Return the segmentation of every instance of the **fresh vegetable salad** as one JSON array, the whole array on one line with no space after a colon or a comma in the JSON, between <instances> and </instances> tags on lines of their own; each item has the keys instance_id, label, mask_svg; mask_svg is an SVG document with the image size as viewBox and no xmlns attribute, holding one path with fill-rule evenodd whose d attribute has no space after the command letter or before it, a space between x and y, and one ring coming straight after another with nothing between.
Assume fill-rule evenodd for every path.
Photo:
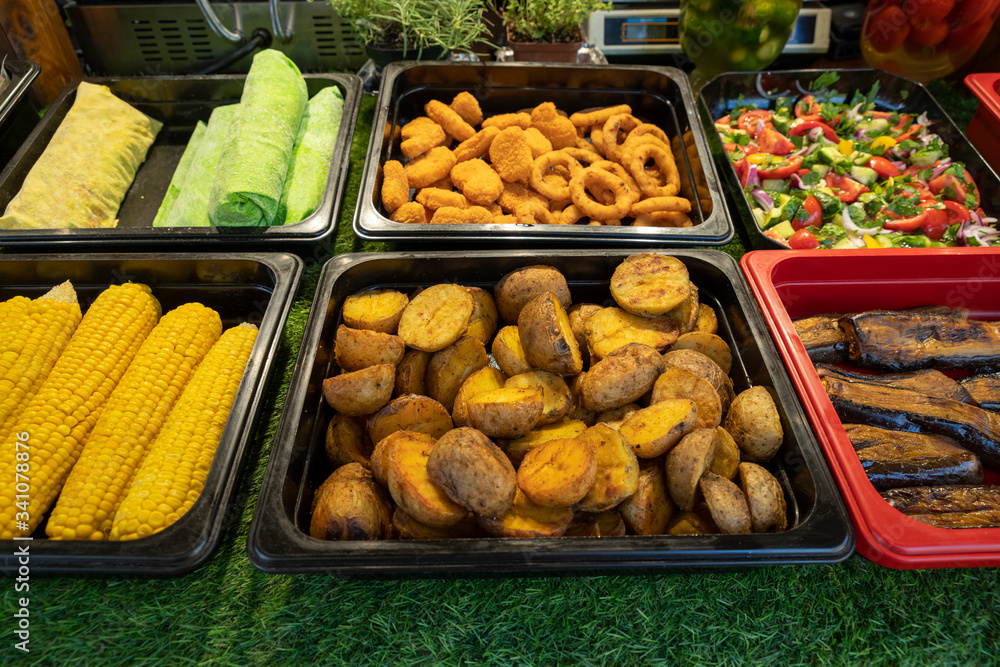
<instances>
[{"instance_id":1,"label":"fresh vegetable salad","mask_svg":"<svg viewBox=\"0 0 1000 667\"><path fill-rule=\"evenodd\" d=\"M935 133L925 113L918 115L876 109L877 83L867 95L859 92L839 103L821 91L796 98L778 97L770 110L742 104L714 122L727 153L748 196L758 227L771 239L794 249L965 246L1000 245L997 221L982 211L980 192L963 163L949 159L947 144Z\"/></svg>"}]
</instances>

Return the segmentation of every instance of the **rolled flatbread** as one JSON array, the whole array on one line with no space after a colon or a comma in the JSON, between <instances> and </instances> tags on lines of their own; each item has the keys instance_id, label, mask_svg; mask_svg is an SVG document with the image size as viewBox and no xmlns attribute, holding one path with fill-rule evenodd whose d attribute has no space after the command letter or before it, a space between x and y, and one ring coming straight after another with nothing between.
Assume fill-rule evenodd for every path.
<instances>
[{"instance_id":1,"label":"rolled flatbread","mask_svg":"<svg viewBox=\"0 0 1000 667\"><path fill-rule=\"evenodd\" d=\"M205 133L207 126L204 122L198 121L174 172L170 183L159 208L153 223L154 227L162 226L168 215L171 208L179 196L183 184L186 178L198 147Z\"/></svg>"}]
</instances>

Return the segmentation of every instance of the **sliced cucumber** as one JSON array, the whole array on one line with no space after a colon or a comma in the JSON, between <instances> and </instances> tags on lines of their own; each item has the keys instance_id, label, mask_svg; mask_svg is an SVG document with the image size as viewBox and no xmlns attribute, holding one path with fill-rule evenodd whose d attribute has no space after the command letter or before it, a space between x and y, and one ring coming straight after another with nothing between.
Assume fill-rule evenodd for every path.
<instances>
[{"instance_id":1,"label":"sliced cucumber","mask_svg":"<svg viewBox=\"0 0 1000 667\"><path fill-rule=\"evenodd\" d=\"M850 174L852 178L864 185L870 187L877 181L878 175L876 171L868 167L860 166L852 166L850 169Z\"/></svg>"}]
</instances>

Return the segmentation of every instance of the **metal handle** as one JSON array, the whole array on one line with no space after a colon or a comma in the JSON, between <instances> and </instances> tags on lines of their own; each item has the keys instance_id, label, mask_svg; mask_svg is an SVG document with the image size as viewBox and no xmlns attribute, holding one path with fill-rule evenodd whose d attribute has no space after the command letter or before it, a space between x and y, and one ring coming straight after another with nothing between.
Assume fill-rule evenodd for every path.
<instances>
[{"instance_id":1,"label":"metal handle","mask_svg":"<svg viewBox=\"0 0 1000 667\"><path fill-rule=\"evenodd\" d=\"M292 26L294 20L295 8L294 4L290 9L289 16L287 23L283 25L280 16L280 0L269 0L269 6L273 35L285 42L291 41L294 31Z\"/></svg>"},{"instance_id":2,"label":"metal handle","mask_svg":"<svg viewBox=\"0 0 1000 667\"><path fill-rule=\"evenodd\" d=\"M242 29L242 23L239 11L234 6L234 30L230 30L223 25L210 5L209 0L195 0L210 28L216 35L232 43L239 43L243 41L244 37Z\"/></svg>"}]
</instances>

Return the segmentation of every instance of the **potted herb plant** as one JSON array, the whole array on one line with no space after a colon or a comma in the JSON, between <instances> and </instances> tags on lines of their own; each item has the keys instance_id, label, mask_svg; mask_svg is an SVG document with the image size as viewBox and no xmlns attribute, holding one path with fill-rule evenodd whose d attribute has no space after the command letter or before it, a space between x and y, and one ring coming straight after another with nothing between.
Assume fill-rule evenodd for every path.
<instances>
[{"instance_id":1,"label":"potted herb plant","mask_svg":"<svg viewBox=\"0 0 1000 667\"><path fill-rule=\"evenodd\" d=\"M575 62L577 53L584 40L582 25L594 11L609 11L612 7L612 0L507 0L503 13L506 22L508 46L514 51L515 61L564 61Z\"/></svg>"},{"instance_id":2,"label":"potted herb plant","mask_svg":"<svg viewBox=\"0 0 1000 667\"><path fill-rule=\"evenodd\" d=\"M354 27L357 38L373 61L380 67L394 60L407 59L440 59L452 52L472 53L473 46L481 43L490 35L489 26L483 18L487 8L484 0L328 0L329 4L340 17Z\"/></svg>"}]
</instances>

